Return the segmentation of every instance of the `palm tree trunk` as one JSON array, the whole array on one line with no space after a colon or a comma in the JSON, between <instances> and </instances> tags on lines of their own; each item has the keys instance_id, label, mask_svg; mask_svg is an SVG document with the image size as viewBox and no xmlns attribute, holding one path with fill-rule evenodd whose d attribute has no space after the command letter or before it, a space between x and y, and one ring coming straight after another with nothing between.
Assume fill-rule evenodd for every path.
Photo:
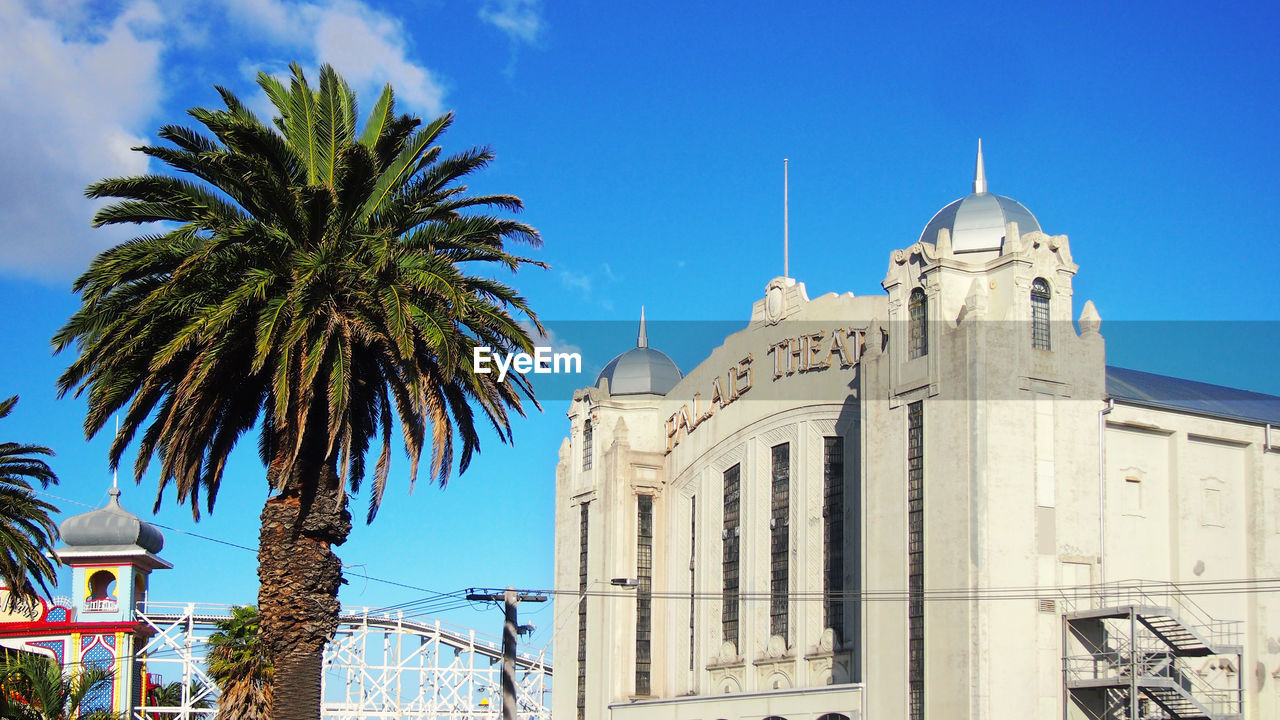
<instances>
[{"instance_id":1,"label":"palm tree trunk","mask_svg":"<svg viewBox=\"0 0 1280 720\"><path fill-rule=\"evenodd\" d=\"M273 720L319 720L321 709L321 680L323 649L338 627L338 588L342 582L341 563L330 547L344 543L351 529L351 519L346 507L346 497L332 481L318 491L300 526L297 521L302 504L299 493L288 490L268 499L261 516L259 560L261 635L275 667L270 716Z\"/></svg>"}]
</instances>

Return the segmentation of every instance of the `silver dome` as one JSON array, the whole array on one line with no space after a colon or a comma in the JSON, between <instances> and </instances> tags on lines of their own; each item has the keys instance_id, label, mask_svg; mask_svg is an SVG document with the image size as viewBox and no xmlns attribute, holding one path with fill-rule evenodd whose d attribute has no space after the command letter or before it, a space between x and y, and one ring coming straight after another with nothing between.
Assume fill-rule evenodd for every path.
<instances>
[{"instance_id":1,"label":"silver dome","mask_svg":"<svg viewBox=\"0 0 1280 720\"><path fill-rule=\"evenodd\" d=\"M160 530L124 509L119 502L120 489L112 487L108 504L102 508L70 517L61 523L59 531L68 548L92 549L125 549L140 548L154 554L163 550L164 538Z\"/></svg>"},{"instance_id":2,"label":"silver dome","mask_svg":"<svg viewBox=\"0 0 1280 720\"><path fill-rule=\"evenodd\" d=\"M1016 222L1020 233L1042 230L1035 216L1022 204L1008 197L987 192L981 145L979 141L973 193L949 204L936 213L926 226L920 237L921 242L934 243L941 228L948 228L954 252L972 252L1001 249L1004 239L1006 222Z\"/></svg>"},{"instance_id":3,"label":"silver dome","mask_svg":"<svg viewBox=\"0 0 1280 720\"><path fill-rule=\"evenodd\" d=\"M682 373L672 359L660 351L648 347L645 321L642 309L637 346L617 356L604 367L597 377L595 385L600 386L603 380L608 379L611 395L652 394L666 395L682 378Z\"/></svg>"}]
</instances>

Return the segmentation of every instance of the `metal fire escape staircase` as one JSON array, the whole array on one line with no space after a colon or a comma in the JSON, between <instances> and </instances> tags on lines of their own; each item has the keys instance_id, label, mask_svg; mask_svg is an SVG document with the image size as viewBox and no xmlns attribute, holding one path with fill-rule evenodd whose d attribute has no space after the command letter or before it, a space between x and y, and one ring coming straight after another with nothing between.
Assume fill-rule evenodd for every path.
<instances>
[{"instance_id":1,"label":"metal fire escape staircase","mask_svg":"<svg viewBox=\"0 0 1280 720\"><path fill-rule=\"evenodd\" d=\"M1093 720L1237 720L1242 717L1241 626L1239 622L1214 620L1173 585L1132 584L1091 588L1093 595L1067 598L1063 622L1064 695L1068 703ZM1208 678L1203 675L1205 665L1225 670L1220 677ZM1191 658L1218 658L1218 662L1205 661L1198 670L1190 667Z\"/></svg>"}]
</instances>

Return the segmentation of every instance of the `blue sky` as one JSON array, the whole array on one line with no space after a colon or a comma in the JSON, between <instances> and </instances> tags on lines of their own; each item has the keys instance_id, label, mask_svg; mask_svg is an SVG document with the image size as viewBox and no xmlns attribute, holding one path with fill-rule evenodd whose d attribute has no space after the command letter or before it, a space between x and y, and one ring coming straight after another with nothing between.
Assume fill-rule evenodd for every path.
<instances>
[{"instance_id":1,"label":"blue sky","mask_svg":"<svg viewBox=\"0 0 1280 720\"><path fill-rule=\"evenodd\" d=\"M1027 204L1048 232L1069 234L1076 262L1075 303L1093 298L1104 320L1111 362L1280 394L1274 362L1280 343L1274 210L1279 191L1280 60L1275 7L1180 3L946 4L609 3L543 0L428 0L397 4L355 0L81 3L0 1L0 310L9 318L6 351L0 355L0 394L23 396L0 437L50 445L57 451L58 503L71 514L106 500L106 438L84 442L82 402L54 399L53 381L69 359L50 357L48 339L77 305L69 285L93 254L128 234L90 229L83 187L96 178L147 171L144 157L127 151L165 123L186 123L185 108L216 103L214 84L228 86L264 109L253 73L332 62L370 103L374 89L389 80L408 110L428 116L449 108L458 113L445 148L490 144L498 159L471 188L520 195L547 245L536 255L553 269L523 271L514 281L547 320L617 321L617 347L584 358L590 368L626 348L641 304L656 319L743 323L768 279L781 273L781 159L791 158L791 275L806 283L811 297L829 291L877 293L892 249L911 245L935 210L969 191L976 139L983 137L990 189ZM554 466L568 397L543 395L544 411L516 424L514 448L488 442L480 459L445 491L424 484L408 495L401 461L376 524L358 528L339 553L348 566L344 603L375 606L412 601L424 593L363 580L364 574L446 592L469 586L551 585ZM197 523L170 499L153 519L168 526L166 556L178 566L153 583L155 600L250 602L256 591L254 554L181 534L183 530L253 547L266 482L250 441L236 457L214 513ZM484 630L497 629L498 614L462 608L446 618ZM147 516L155 493L150 477L123 497L127 506ZM712 346L668 348L686 371ZM546 604L533 617L543 644L554 621ZM659 348L680 330L657 324L650 341Z\"/></svg>"}]
</instances>

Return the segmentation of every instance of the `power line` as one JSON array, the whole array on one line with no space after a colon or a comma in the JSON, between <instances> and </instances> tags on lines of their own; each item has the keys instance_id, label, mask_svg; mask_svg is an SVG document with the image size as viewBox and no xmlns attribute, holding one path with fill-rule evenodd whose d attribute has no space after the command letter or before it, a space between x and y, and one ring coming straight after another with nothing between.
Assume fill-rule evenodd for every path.
<instances>
[{"instance_id":1,"label":"power line","mask_svg":"<svg viewBox=\"0 0 1280 720\"><path fill-rule=\"evenodd\" d=\"M359 575L365 580L425 593L442 598L459 596L462 590L446 593L423 587L366 574ZM149 523L160 528L206 541L250 552L257 553L255 548L190 531L170 526L157 522ZM97 509L93 505L36 489L35 493L63 502L86 507L92 509ZM344 565L344 567L354 567L354 565ZM381 611L389 608L376 608Z\"/></svg>"},{"instance_id":2,"label":"power line","mask_svg":"<svg viewBox=\"0 0 1280 720\"><path fill-rule=\"evenodd\" d=\"M1280 578L1252 578L1214 581L1191 581L1184 583L1133 585L1116 584L1073 586L962 588L928 589L923 591L922 599L926 601L971 601L1081 599L1142 593L1157 596L1172 595L1177 596L1254 595L1280 591ZM905 602L909 599L907 589L874 591L849 591L837 593L825 593L821 591L794 591L783 594L764 591L734 593L737 599L750 602L771 600L781 595L792 601L817 602L835 601L888 602ZM552 596L620 598L635 599L635 593L605 589L583 591L576 589L546 589L538 591ZM656 600L724 600L723 591L655 591L649 596Z\"/></svg>"}]
</instances>

